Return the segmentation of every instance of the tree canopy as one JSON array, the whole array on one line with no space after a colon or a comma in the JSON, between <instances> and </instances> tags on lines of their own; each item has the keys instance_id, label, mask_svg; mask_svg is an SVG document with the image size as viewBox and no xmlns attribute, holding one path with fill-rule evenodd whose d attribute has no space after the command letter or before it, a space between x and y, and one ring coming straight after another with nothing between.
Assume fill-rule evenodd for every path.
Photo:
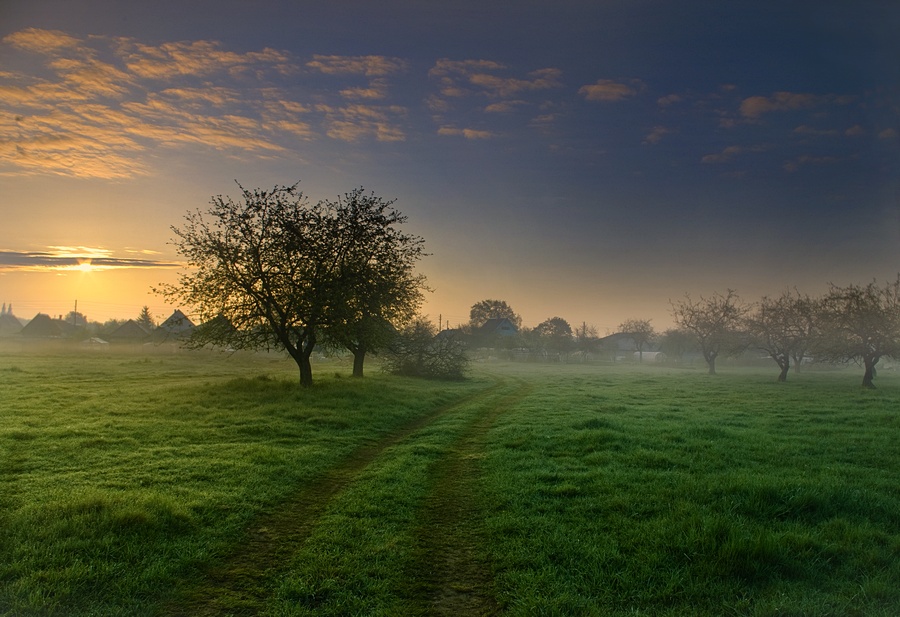
<instances>
[{"instance_id":1,"label":"tree canopy","mask_svg":"<svg viewBox=\"0 0 900 617\"><path fill-rule=\"evenodd\" d=\"M717 293L707 298L702 297L694 302L688 294L684 300L671 303L673 317L678 327L691 332L697 340L711 375L715 374L716 358L738 355L746 349L747 341L742 330L743 321L750 308L741 301L735 290L729 289L724 295Z\"/></svg>"},{"instance_id":2,"label":"tree canopy","mask_svg":"<svg viewBox=\"0 0 900 617\"><path fill-rule=\"evenodd\" d=\"M478 328L485 324L489 319L500 318L507 318L515 325L517 329L521 329L522 323L521 317L508 305L506 301L500 300L487 299L476 303L471 307L470 314L470 323L473 328Z\"/></svg>"},{"instance_id":3,"label":"tree canopy","mask_svg":"<svg viewBox=\"0 0 900 617\"><path fill-rule=\"evenodd\" d=\"M836 362L857 361L864 366L863 387L874 388L875 366L882 357L900 358L900 274L895 281L881 286L874 281L866 285L831 286L829 293L823 298L819 315L819 332L814 345L816 354L822 359Z\"/></svg>"},{"instance_id":4,"label":"tree canopy","mask_svg":"<svg viewBox=\"0 0 900 617\"><path fill-rule=\"evenodd\" d=\"M346 345L375 342L373 323L401 322L412 317L420 301L424 279L411 271L414 263L422 254L422 239L397 232L394 226L406 220L387 202L356 190L340 200L311 205L294 184L266 190L241 188L242 201L221 196L213 197L209 210L189 212L182 227L173 227L175 249L188 260L188 272L180 274L178 284L161 286L160 292L194 308L207 325L196 329L190 340L192 345L218 344L237 349L277 348L285 350L298 364L301 385L312 386L311 353L325 335Z\"/></svg>"}]
</instances>

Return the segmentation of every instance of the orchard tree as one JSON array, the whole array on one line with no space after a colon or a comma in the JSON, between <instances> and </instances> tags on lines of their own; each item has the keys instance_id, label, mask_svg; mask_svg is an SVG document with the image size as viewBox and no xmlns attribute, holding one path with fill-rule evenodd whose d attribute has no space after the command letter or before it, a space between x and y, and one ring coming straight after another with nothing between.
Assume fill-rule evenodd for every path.
<instances>
[{"instance_id":1,"label":"orchard tree","mask_svg":"<svg viewBox=\"0 0 900 617\"><path fill-rule=\"evenodd\" d=\"M656 333L649 320L637 319L630 319L619 325L619 331L629 335L632 339L639 353L639 359L642 363L642 356L644 348L654 341L656 337Z\"/></svg>"},{"instance_id":2,"label":"orchard tree","mask_svg":"<svg viewBox=\"0 0 900 617\"><path fill-rule=\"evenodd\" d=\"M792 359L797 367L811 345L815 333L816 315L816 302L808 296L796 292L786 291L776 298L764 296L753 313L747 320L747 327L753 345L767 353L778 365L780 372L777 381L786 382Z\"/></svg>"},{"instance_id":3,"label":"orchard tree","mask_svg":"<svg viewBox=\"0 0 900 617\"><path fill-rule=\"evenodd\" d=\"M822 301L820 313L820 335L815 342L815 352L820 358L838 362L855 361L863 364L864 372L862 384L864 388L874 389L875 367L882 357L900 358L900 274L894 282L880 286L874 281L864 286L852 285L845 287L832 286Z\"/></svg>"},{"instance_id":4,"label":"orchard tree","mask_svg":"<svg viewBox=\"0 0 900 617\"><path fill-rule=\"evenodd\" d=\"M383 366L384 370L392 374L433 379L459 380L464 378L469 361L463 339L448 331L439 334L434 324L424 317L417 317L401 328L385 351Z\"/></svg>"},{"instance_id":5,"label":"orchard tree","mask_svg":"<svg viewBox=\"0 0 900 617\"><path fill-rule=\"evenodd\" d=\"M357 307L348 310L344 302L363 302L355 287L370 271L362 272L360 256L366 253L363 243L372 237L346 218L348 213L329 202L310 205L296 186L276 186L270 190L240 188L243 199L237 202L228 197L214 197L208 210L187 213L183 226L173 228L176 251L186 258L189 271L180 275L178 284L161 286L159 292L195 309L210 326L197 328L191 336L190 345L221 344L237 349L284 349L298 365L301 386L312 386L311 354L328 328L336 338L352 321ZM378 259L388 259L386 254L378 253Z\"/></svg>"},{"instance_id":6,"label":"orchard tree","mask_svg":"<svg viewBox=\"0 0 900 617\"><path fill-rule=\"evenodd\" d=\"M365 356L369 352L378 352L389 344L398 329L414 317L423 299L423 292L426 288L424 276L415 272L416 262L424 256L423 238L401 232L398 227L408 219L392 207L393 203L371 194L365 194L360 187L328 204L333 228L331 232L338 250L338 283L331 305L334 313L323 328L329 340L351 351L354 357L353 376L362 377Z\"/></svg>"},{"instance_id":7,"label":"orchard tree","mask_svg":"<svg viewBox=\"0 0 900 617\"><path fill-rule=\"evenodd\" d=\"M686 352L696 349L697 343L694 334L683 329L670 328L663 332L659 339L660 345L660 349L666 356L666 357L678 362L682 361Z\"/></svg>"},{"instance_id":8,"label":"orchard tree","mask_svg":"<svg viewBox=\"0 0 900 617\"><path fill-rule=\"evenodd\" d=\"M734 290L728 289L725 295L717 293L708 298L700 297L699 301L694 301L686 294L685 299L677 302L671 302L671 312L677 326L692 333L697 341L708 367L710 376L715 374L715 365L717 358L735 356L743 352L747 346L746 336L743 331L744 319L751 308L742 302Z\"/></svg>"},{"instance_id":9,"label":"orchard tree","mask_svg":"<svg viewBox=\"0 0 900 617\"><path fill-rule=\"evenodd\" d=\"M475 304L471 307L470 314L470 324L473 330L478 328L485 324L489 319L500 318L506 318L515 325L517 329L521 330L522 320L504 300L498 300L486 299Z\"/></svg>"}]
</instances>

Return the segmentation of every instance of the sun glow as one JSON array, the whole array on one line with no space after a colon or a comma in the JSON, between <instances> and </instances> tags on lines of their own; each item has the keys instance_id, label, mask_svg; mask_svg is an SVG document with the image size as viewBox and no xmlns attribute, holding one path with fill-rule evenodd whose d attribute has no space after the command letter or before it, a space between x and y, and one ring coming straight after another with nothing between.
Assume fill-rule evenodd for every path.
<instances>
[{"instance_id":1,"label":"sun glow","mask_svg":"<svg viewBox=\"0 0 900 617\"><path fill-rule=\"evenodd\" d=\"M79 271L85 273L91 272L94 270L91 259L78 259L78 265L74 267Z\"/></svg>"}]
</instances>

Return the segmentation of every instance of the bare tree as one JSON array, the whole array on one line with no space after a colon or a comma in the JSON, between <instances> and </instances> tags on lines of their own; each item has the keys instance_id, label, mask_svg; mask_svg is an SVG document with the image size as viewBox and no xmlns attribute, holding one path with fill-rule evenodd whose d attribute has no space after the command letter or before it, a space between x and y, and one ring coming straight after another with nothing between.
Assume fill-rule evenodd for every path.
<instances>
[{"instance_id":1,"label":"bare tree","mask_svg":"<svg viewBox=\"0 0 900 617\"><path fill-rule=\"evenodd\" d=\"M639 361L642 362L642 356L644 348L654 341L656 337L656 333L649 320L637 319L629 319L619 325L619 331L629 335L632 339L639 353Z\"/></svg>"},{"instance_id":2,"label":"bare tree","mask_svg":"<svg viewBox=\"0 0 900 617\"><path fill-rule=\"evenodd\" d=\"M716 360L720 357L737 356L747 348L747 340L742 330L744 318L751 308L741 301L735 290L729 289L724 295L717 293L708 298L701 297L695 303L688 294L683 301L671 302L671 313L678 327L690 331L696 338L709 370L709 375L714 375Z\"/></svg>"},{"instance_id":3,"label":"bare tree","mask_svg":"<svg viewBox=\"0 0 900 617\"><path fill-rule=\"evenodd\" d=\"M862 384L864 388L874 389L875 367L882 357L900 358L900 274L894 282L880 286L874 281L864 286L852 285L845 287L832 286L822 301L820 316L821 333L815 343L815 352L820 358L838 362L855 361L863 364L864 372Z\"/></svg>"},{"instance_id":4,"label":"bare tree","mask_svg":"<svg viewBox=\"0 0 900 617\"><path fill-rule=\"evenodd\" d=\"M815 330L816 301L795 291L784 291L779 297L763 297L753 313L747 320L748 329L753 345L766 352L778 365L780 372L777 381L786 382L792 359L797 366L805 355L811 343Z\"/></svg>"}]
</instances>

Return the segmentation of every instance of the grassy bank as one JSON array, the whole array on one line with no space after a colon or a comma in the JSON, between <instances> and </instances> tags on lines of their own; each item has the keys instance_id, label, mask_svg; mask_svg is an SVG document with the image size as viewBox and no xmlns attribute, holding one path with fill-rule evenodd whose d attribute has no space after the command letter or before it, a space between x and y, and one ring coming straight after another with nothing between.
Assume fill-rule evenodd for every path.
<instances>
[{"instance_id":1,"label":"grassy bank","mask_svg":"<svg viewBox=\"0 0 900 617\"><path fill-rule=\"evenodd\" d=\"M149 351L87 353L0 351L0 615L131 615L206 614L183 603L201 602L212 571L225 570L262 525L303 527L294 545L271 529L282 550L251 610L270 615L437 614L451 609L523 615L892 615L900 612L900 447L900 378L880 374L878 391L862 391L855 372L806 373L776 385L770 372L731 369L712 379L700 371L608 366L484 365L464 384L391 379L372 370L364 381L349 379L349 365L321 363L313 390L300 390L292 363L280 356ZM217 614L241 614L241 598ZM277 514L293 502L294 516Z\"/></svg>"}]
</instances>

